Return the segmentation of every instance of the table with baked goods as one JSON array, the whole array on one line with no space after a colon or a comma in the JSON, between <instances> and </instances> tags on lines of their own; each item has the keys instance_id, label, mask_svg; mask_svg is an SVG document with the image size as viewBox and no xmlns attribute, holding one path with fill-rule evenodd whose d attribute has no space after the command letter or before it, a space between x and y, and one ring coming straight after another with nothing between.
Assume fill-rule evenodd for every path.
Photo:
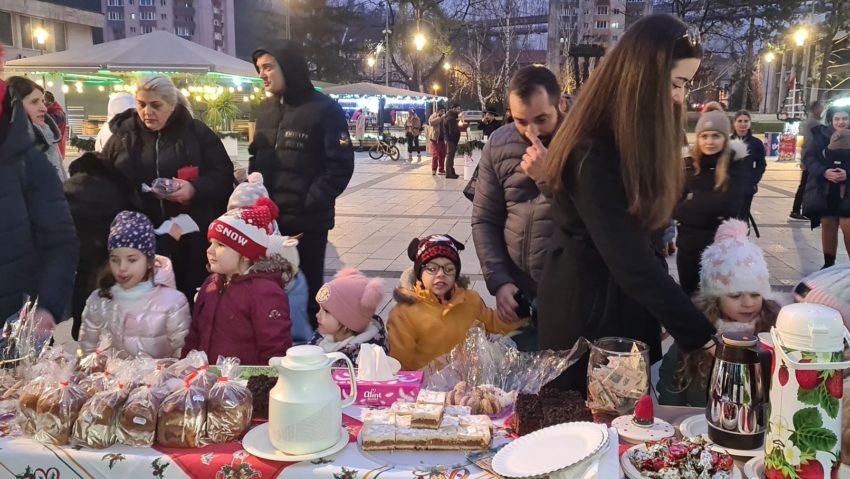
<instances>
[{"instance_id":1,"label":"table with baked goods","mask_svg":"<svg viewBox=\"0 0 850 479\"><path fill-rule=\"evenodd\" d=\"M326 457L294 463L272 461L256 457L245 451L241 442L216 444L194 449L173 449L156 446L150 448L115 445L99 450L46 445L24 437L0 437L0 477L41 479L90 478L141 478L150 477L163 479L194 478L237 479L260 478L266 479L315 478L346 479L379 477L387 479L445 478L450 479L495 477L464 459L452 467L435 469L424 463L421 468L409 467L402 468L386 464L379 464L365 454L356 442L360 431L362 407L352 406L344 410L343 425L349 434L349 444L339 452ZM511 430L504 427L503 421L495 421L495 435L503 438L495 443L506 443Z\"/></svg>"},{"instance_id":2,"label":"table with baked goods","mask_svg":"<svg viewBox=\"0 0 850 479\"><path fill-rule=\"evenodd\" d=\"M272 461L256 457L245 451L241 442L234 442L211 445L196 449L173 449L156 446L149 448L139 448L116 445L101 450L44 445L29 438L19 437L0 438L0 477L52 479L77 478L112 478L117 477L174 479L190 477L224 479L247 478L322 478L341 479L380 478L389 479L432 479L491 478L498 477L478 467L462 453L457 456L462 459L458 464L437 468L425 463L419 468L381 464L365 453L357 442L363 409L357 405L344 409L343 424L349 435L349 444L337 453L321 458L293 463ZM662 408L658 412L659 416L676 425L685 418L703 411L695 408ZM493 446L497 447L511 440L513 430L502 420L494 420ZM621 452L628 447L624 443L620 448Z\"/></svg>"}]
</instances>

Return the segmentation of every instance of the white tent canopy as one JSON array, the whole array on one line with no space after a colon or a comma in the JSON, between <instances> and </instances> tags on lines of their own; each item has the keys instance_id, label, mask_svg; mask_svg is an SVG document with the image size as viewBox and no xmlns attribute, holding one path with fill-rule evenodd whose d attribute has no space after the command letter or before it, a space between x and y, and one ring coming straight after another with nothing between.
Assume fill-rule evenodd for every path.
<instances>
[{"instance_id":1,"label":"white tent canopy","mask_svg":"<svg viewBox=\"0 0 850 479\"><path fill-rule=\"evenodd\" d=\"M336 95L340 96L347 95L372 96L401 97L427 98L429 99L440 98L434 95L377 84L364 82L350 84L333 86L333 87L324 88L322 92L328 95Z\"/></svg>"},{"instance_id":2,"label":"white tent canopy","mask_svg":"<svg viewBox=\"0 0 850 479\"><path fill-rule=\"evenodd\" d=\"M68 73L95 73L105 70L117 72L152 71L183 73L205 73L212 72L247 77L257 77L257 72L252 64L221 52L213 50L165 31L155 31L151 33L86 47L10 61L5 64L8 72L29 72L38 71Z\"/></svg>"}]
</instances>

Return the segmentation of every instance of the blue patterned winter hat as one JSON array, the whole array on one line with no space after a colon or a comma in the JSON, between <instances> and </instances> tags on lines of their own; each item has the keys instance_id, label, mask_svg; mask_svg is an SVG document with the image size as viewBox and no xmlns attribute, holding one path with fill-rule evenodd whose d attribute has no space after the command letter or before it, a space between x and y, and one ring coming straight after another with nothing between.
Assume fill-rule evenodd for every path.
<instances>
[{"instance_id":1,"label":"blue patterned winter hat","mask_svg":"<svg viewBox=\"0 0 850 479\"><path fill-rule=\"evenodd\" d=\"M148 218L142 213L127 211L122 211L117 214L110 227L110 232L108 238L108 250L112 251L115 249L125 247L137 249L143 253L146 257L151 258L155 257L155 234L153 226Z\"/></svg>"}]
</instances>

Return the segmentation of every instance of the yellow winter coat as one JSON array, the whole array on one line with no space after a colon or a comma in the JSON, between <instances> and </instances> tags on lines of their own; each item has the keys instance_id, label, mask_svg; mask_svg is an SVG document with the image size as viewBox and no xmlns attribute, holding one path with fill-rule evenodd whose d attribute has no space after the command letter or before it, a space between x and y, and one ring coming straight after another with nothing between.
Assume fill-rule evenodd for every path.
<instances>
[{"instance_id":1,"label":"yellow winter coat","mask_svg":"<svg viewBox=\"0 0 850 479\"><path fill-rule=\"evenodd\" d=\"M525 322L510 324L501 321L496 310L487 307L477 292L465 288L455 287L450 301L442 303L429 291L422 286L421 282L417 282L413 289L399 288L395 291L396 306L390 311L388 323L388 332L390 347L390 355L400 361L403 370L419 370L437 357L448 352L455 346L464 340L468 331L475 321L480 321L488 332L504 334L524 326Z\"/></svg>"}]
</instances>

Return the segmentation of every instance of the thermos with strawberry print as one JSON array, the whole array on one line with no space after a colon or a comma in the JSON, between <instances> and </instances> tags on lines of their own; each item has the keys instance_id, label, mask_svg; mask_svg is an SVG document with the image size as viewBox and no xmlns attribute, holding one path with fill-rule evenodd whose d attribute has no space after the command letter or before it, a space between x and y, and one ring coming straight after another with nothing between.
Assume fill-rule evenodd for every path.
<instances>
[{"instance_id":1,"label":"thermos with strawberry print","mask_svg":"<svg viewBox=\"0 0 850 479\"><path fill-rule=\"evenodd\" d=\"M770 395L771 410L765 447L765 477L773 479L797 478L802 479L836 477L840 465L842 410L842 370L850 367L850 362L842 361L845 342L850 343L850 334L845 327L839 312L824 306L813 304L791 304L780 311L775 327L770 330L773 345L772 380Z\"/></svg>"}]
</instances>

